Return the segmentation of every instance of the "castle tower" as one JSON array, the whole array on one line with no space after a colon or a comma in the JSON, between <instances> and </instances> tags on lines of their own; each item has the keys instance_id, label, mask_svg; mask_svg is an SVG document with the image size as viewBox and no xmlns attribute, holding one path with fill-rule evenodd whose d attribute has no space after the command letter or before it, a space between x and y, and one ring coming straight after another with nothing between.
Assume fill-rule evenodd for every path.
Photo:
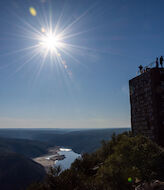
<instances>
[{"instance_id":1,"label":"castle tower","mask_svg":"<svg viewBox=\"0 0 164 190\"><path fill-rule=\"evenodd\" d=\"M157 143L164 146L164 68L149 68L138 76L134 78L129 81L130 94L131 114L131 121L132 131L135 135L140 133L148 137Z\"/></svg>"}]
</instances>

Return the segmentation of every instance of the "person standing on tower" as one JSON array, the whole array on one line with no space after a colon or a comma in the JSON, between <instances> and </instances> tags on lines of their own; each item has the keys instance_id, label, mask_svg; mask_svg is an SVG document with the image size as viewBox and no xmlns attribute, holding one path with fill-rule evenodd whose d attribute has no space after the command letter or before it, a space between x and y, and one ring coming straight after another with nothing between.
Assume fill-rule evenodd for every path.
<instances>
[{"instance_id":1,"label":"person standing on tower","mask_svg":"<svg viewBox=\"0 0 164 190\"><path fill-rule=\"evenodd\" d=\"M159 67L158 58L157 56L156 61L156 68L158 68Z\"/></svg>"},{"instance_id":2,"label":"person standing on tower","mask_svg":"<svg viewBox=\"0 0 164 190\"><path fill-rule=\"evenodd\" d=\"M162 69L163 67L163 56L160 57L160 63Z\"/></svg>"},{"instance_id":3,"label":"person standing on tower","mask_svg":"<svg viewBox=\"0 0 164 190\"><path fill-rule=\"evenodd\" d=\"M141 65L137 68L139 68L141 74L143 71L143 66Z\"/></svg>"}]
</instances>

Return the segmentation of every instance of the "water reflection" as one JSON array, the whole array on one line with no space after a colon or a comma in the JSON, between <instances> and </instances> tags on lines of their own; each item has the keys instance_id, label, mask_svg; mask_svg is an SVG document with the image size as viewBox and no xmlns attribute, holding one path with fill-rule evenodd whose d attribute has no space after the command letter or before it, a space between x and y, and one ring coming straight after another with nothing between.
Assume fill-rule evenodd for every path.
<instances>
[{"instance_id":1,"label":"water reflection","mask_svg":"<svg viewBox=\"0 0 164 190\"><path fill-rule=\"evenodd\" d=\"M71 164L73 163L75 159L81 157L81 155L76 153L71 149L60 148L60 151L58 153L61 155L65 155L65 159L61 160L59 160L55 161L55 166L59 166L60 165L63 171L64 170L70 168Z\"/></svg>"}]
</instances>

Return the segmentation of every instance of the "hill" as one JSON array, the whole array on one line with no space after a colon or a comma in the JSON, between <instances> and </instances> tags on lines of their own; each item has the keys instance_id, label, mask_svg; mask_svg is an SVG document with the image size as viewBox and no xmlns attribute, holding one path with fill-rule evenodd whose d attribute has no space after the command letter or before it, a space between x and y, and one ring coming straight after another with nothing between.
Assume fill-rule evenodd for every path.
<instances>
[{"instance_id":1,"label":"hill","mask_svg":"<svg viewBox=\"0 0 164 190\"><path fill-rule=\"evenodd\" d=\"M55 187L55 190L121 190L133 190L139 186L144 186L141 184L149 184L155 180L159 180L164 181L164 150L156 144L147 138L143 136L134 136L130 133L124 133L117 136L113 135L111 141L103 141L101 148L94 152L90 154L84 154L72 164L70 169L60 172L59 168L56 168L49 173L44 183L36 183L31 186L28 190L53 190Z\"/></svg>"},{"instance_id":2,"label":"hill","mask_svg":"<svg viewBox=\"0 0 164 190\"><path fill-rule=\"evenodd\" d=\"M0 189L5 190L22 190L26 188L29 184L35 181L39 181L44 179L43 178L45 177L45 172L44 168L40 165L36 163L30 159L16 153L0 150Z\"/></svg>"},{"instance_id":3,"label":"hill","mask_svg":"<svg viewBox=\"0 0 164 190\"><path fill-rule=\"evenodd\" d=\"M42 154L46 154L47 152L48 147L50 147L50 145L48 143L31 140L23 139L16 139L4 138L0 137L0 147L1 151L15 152L23 155L27 157L36 157Z\"/></svg>"},{"instance_id":4,"label":"hill","mask_svg":"<svg viewBox=\"0 0 164 190\"><path fill-rule=\"evenodd\" d=\"M37 140L41 140L50 144L67 147L73 149L75 152L80 153L88 152L92 152L99 148L101 145L101 141L104 140L110 140L113 133L118 134L123 133L121 132L129 131L129 128L120 128L114 129L92 129L75 131L69 132L62 134L52 134L48 133L40 134L36 135L35 138Z\"/></svg>"},{"instance_id":5,"label":"hill","mask_svg":"<svg viewBox=\"0 0 164 190\"><path fill-rule=\"evenodd\" d=\"M88 152L92 152L94 151L101 146L101 141L104 140L110 140L111 137L113 133L118 134L131 130L128 128L110 128L108 129L56 129L0 129L0 137L11 138L27 139L29 140L38 141L36 146L35 143L37 142L31 142L24 141L23 144L28 144L28 146L33 145L34 143L35 146L30 148L32 150L36 147L36 152L40 153L39 152L39 147L41 147L40 151L42 152L44 150L44 146L56 146L54 145L67 147L72 149L76 152L79 153ZM28 149L28 147L26 148L25 146L24 150ZM40 143L42 142L43 144Z\"/></svg>"}]
</instances>

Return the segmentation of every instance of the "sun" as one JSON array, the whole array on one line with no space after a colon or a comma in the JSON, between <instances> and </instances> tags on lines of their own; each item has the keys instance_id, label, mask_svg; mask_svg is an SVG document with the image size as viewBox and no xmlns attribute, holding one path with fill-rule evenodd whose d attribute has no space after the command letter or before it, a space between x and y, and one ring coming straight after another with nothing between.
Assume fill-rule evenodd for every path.
<instances>
[{"instance_id":1,"label":"sun","mask_svg":"<svg viewBox=\"0 0 164 190\"><path fill-rule=\"evenodd\" d=\"M78 45L78 37L89 31L88 29L83 31L78 31L74 25L78 24L82 18L88 14L90 9L89 9L70 22L65 22L65 17L64 12L58 15L54 16L51 11L47 11L48 15L44 12L41 14L37 13L34 7L30 7L29 11L32 16L34 16L35 21L28 22L25 20L20 18L23 25L20 25L21 31L21 36L23 40L29 40L25 42L27 42L28 46L24 48L14 51L14 53L25 52L28 54L22 57L27 57L23 64L21 64L18 70L22 69L25 65L35 59L39 65L39 69L37 75L38 76L45 65L50 65L51 68L56 68L59 70L65 70L69 77L72 78L72 72L70 68L71 63L75 62L79 64L80 60L77 57L77 55L82 55L86 52L91 51L92 49L84 46ZM35 26L34 24L37 17L38 24ZM39 15L44 15L43 17L39 17Z\"/></svg>"},{"instance_id":2,"label":"sun","mask_svg":"<svg viewBox=\"0 0 164 190\"><path fill-rule=\"evenodd\" d=\"M44 33L40 38L40 40L39 38L41 48L51 52L56 52L58 48L59 49L60 47L62 42L59 36L60 35L57 35L51 32L47 32L49 33Z\"/></svg>"}]
</instances>

